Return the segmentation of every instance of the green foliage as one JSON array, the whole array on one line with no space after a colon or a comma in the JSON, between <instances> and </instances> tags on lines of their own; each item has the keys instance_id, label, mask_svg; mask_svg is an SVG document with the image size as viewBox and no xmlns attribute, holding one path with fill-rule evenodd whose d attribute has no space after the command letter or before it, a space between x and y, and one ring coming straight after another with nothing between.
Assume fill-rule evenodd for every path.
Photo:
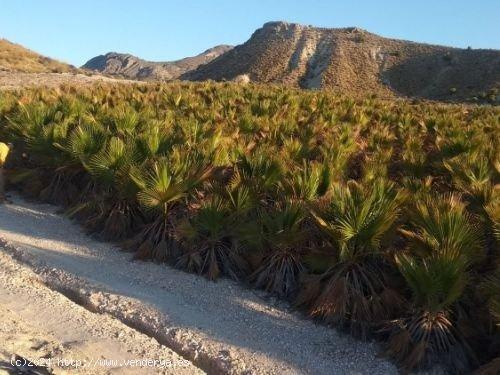
<instances>
[{"instance_id":1,"label":"green foliage","mask_svg":"<svg viewBox=\"0 0 500 375\"><path fill-rule=\"evenodd\" d=\"M472 224L472 218L466 211L464 203L462 203L457 195L450 195L444 198L438 197L430 197L422 201L416 202L414 211L411 215L412 222L415 229L410 231L403 229L400 230L402 234L410 240L410 247L413 254L417 254L421 256L432 256L448 258L463 258L468 262L474 261L483 256L480 238L480 233L476 227Z\"/></svg>"},{"instance_id":2,"label":"green foliage","mask_svg":"<svg viewBox=\"0 0 500 375\"><path fill-rule=\"evenodd\" d=\"M371 323L379 323L393 314L400 304L400 298L391 289L384 278L384 253L388 250L383 242L391 233L398 218L404 195L396 190L393 184L377 181L369 189L351 180L347 185L338 185L334 187L328 201L312 209L311 213L317 225L322 232L335 260L328 270L317 278L316 293L305 287L299 298L299 303L308 307L311 315L333 322L347 323L353 333L365 336Z\"/></svg>"},{"instance_id":3,"label":"green foliage","mask_svg":"<svg viewBox=\"0 0 500 375\"><path fill-rule=\"evenodd\" d=\"M474 356L460 331L460 327L453 312L468 286L472 266L483 255L480 234L473 224L471 217L465 210L465 206L455 194L444 197L429 198L415 205L415 212L412 216L412 230L404 230L403 234L409 239L409 253L396 255L396 263L412 294L412 305L405 318L395 321L389 344L389 353L408 369L420 364L430 363L441 357L450 366L461 372L467 370Z\"/></svg>"},{"instance_id":4,"label":"green foliage","mask_svg":"<svg viewBox=\"0 0 500 375\"><path fill-rule=\"evenodd\" d=\"M298 276L303 270L302 258L307 232L302 228L306 215L301 206L290 204L283 207L278 207L269 212L261 213L258 223L256 232L252 233L252 239L256 245L259 258L259 265L251 276L251 279L257 287L262 288L269 292L285 297L289 296L296 291Z\"/></svg>"},{"instance_id":5,"label":"green foliage","mask_svg":"<svg viewBox=\"0 0 500 375\"><path fill-rule=\"evenodd\" d=\"M407 369L445 361L451 370L464 372L493 359L498 327L498 275L500 212L498 141L500 114L498 107L446 105L432 103L349 98L331 93L294 90L280 87L207 83L172 83L168 84L115 85L101 84L84 88L34 89L2 94L0 105L0 136L15 145L7 163L9 183L30 196L61 205L88 230L106 240L116 241L134 252L137 259L155 259L215 280L226 275L290 300L314 318L348 327L362 338L388 327L388 353Z\"/></svg>"},{"instance_id":6,"label":"green foliage","mask_svg":"<svg viewBox=\"0 0 500 375\"><path fill-rule=\"evenodd\" d=\"M499 176L493 162L486 157L477 153L469 153L464 155L460 155L445 162L444 166L451 173L453 183L458 190L466 194L471 201L479 207L488 205L494 197L495 191L495 184Z\"/></svg>"},{"instance_id":7,"label":"green foliage","mask_svg":"<svg viewBox=\"0 0 500 375\"><path fill-rule=\"evenodd\" d=\"M380 251L382 239L390 230L398 217L399 209L403 199L403 194L395 189L394 185L378 181L369 189L363 187L358 183L351 181L346 186L338 185L333 188L331 197L325 205L312 210L312 214L320 228L338 250L338 260L343 261L354 261L357 257L361 257Z\"/></svg>"},{"instance_id":8,"label":"green foliage","mask_svg":"<svg viewBox=\"0 0 500 375\"><path fill-rule=\"evenodd\" d=\"M247 272L248 266L242 254L236 238L238 221L238 211L232 209L231 203L217 196L202 205L202 206L193 217L178 225L176 234L186 242L184 253L177 261L178 266L204 275L211 280L215 280L221 275L226 275L237 280L242 279Z\"/></svg>"}]
</instances>

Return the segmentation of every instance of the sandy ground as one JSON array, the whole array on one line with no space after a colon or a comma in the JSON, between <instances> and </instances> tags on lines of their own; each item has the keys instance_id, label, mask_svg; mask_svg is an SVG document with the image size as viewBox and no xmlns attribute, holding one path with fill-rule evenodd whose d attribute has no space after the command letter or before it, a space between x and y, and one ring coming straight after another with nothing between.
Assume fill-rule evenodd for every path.
<instances>
[{"instance_id":1,"label":"sandy ground","mask_svg":"<svg viewBox=\"0 0 500 375\"><path fill-rule=\"evenodd\" d=\"M90 358L98 352L109 358L129 351L137 356L136 348L144 348L144 356L157 358L187 358L196 366L209 373L255 374L393 374L398 372L391 363L378 357L379 347L376 343L356 341L351 337L301 318L299 314L290 311L287 305L268 297L264 293L246 289L227 279L214 283L197 276L179 271L162 264L130 261L131 255L120 251L112 245L95 241L84 234L78 226L57 213L55 208L48 205L28 203L14 195L13 203L0 206L0 255L7 266L0 265L0 316L9 311L2 320L4 335L19 336L21 343L39 340L56 343L47 347L57 355L57 348L65 348L64 343L76 341L81 343L66 353L83 358ZM9 342L1 348L3 341L0 336L0 348L9 356L16 349ZM24 269L44 284L23 279L25 271L18 272L16 267ZM104 343L101 339L116 343L116 350ZM192 365L182 371L189 373L198 371ZM148 337L155 349L145 348ZM56 327L58 321L68 326L62 330ZM124 374L126 369L120 368L115 371ZM38 355L37 350L27 354Z\"/></svg>"},{"instance_id":2,"label":"sandy ground","mask_svg":"<svg viewBox=\"0 0 500 375\"><path fill-rule=\"evenodd\" d=\"M116 79L103 76L97 74L91 75L67 73L30 73L12 72L0 71L0 90L11 90L28 87L57 87L64 84L68 84L85 85L94 84L98 82L139 83L135 81Z\"/></svg>"}]
</instances>

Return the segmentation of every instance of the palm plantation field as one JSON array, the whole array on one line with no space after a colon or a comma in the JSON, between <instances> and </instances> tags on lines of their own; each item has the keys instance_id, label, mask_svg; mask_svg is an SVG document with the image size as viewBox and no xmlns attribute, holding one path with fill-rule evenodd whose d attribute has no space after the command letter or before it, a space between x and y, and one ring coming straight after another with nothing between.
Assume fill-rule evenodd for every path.
<instances>
[{"instance_id":1,"label":"palm plantation field","mask_svg":"<svg viewBox=\"0 0 500 375\"><path fill-rule=\"evenodd\" d=\"M290 301L307 316L348 331L360 338L376 337L385 343L386 353L405 370L440 364L457 373L477 368L493 373L499 368L500 276L498 243L500 234L499 148L500 108L489 106L464 106L400 100L355 99L322 92L287 89L280 87L206 83L173 83L169 84L105 85L84 88L32 89L0 95L0 137L13 143L14 149L7 171L10 184L30 197L63 206L68 214L99 238L118 243L138 259L160 261L214 280L227 276Z\"/></svg>"}]
</instances>

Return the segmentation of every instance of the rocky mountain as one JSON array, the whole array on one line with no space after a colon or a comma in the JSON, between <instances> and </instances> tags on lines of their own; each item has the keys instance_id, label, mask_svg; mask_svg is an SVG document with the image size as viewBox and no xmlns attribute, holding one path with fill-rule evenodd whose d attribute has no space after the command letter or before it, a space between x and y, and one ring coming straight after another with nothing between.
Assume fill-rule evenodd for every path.
<instances>
[{"instance_id":1,"label":"rocky mountain","mask_svg":"<svg viewBox=\"0 0 500 375\"><path fill-rule=\"evenodd\" d=\"M207 50L196 56L184 58L180 60L169 62L152 62L144 60L129 54L124 54L112 52L94 57L81 67L84 69L101 72L101 73L123 77L131 79L148 80L170 80L179 78L182 75L194 69L215 59L226 52L232 49L232 46L224 45L220 45Z\"/></svg>"},{"instance_id":2,"label":"rocky mountain","mask_svg":"<svg viewBox=\"0 0 500 375\"><path fill-rule=\"evenodd\" d=\"M269 22L256 31L247 42L234 48L218 58L182 75L181 79L196 80L248 80L264 83L278 83L300 88L323 88L336 90L351 94L375 93L382 96L400 95L433 99L464 99L479 95L486 95L500 88L500 50L461 49L385 38L358 28L320 28L284 22Z\"/></svg>"},{"instance_id":3,"label":"rocky mountain","mask_svg":"<svg viewBox=\"0 0 500 375\"><path fill-rule=\"evenodd\" d=\"M75 72L78 70L74 66L60 62L56 60L43 56L20 45L11 42L5 39L0 39L0 71L31 73L52 73Z\"/></svg>"}]
</instances>

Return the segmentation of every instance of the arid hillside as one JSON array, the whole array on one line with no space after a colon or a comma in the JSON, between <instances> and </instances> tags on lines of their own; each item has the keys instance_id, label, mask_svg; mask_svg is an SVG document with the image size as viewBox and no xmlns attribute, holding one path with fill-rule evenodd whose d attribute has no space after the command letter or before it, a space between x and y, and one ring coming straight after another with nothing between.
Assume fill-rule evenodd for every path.
<instances>
[{"instance_id":1,"label":"arid hillside","mask_svg":"<svg viewBox=\"0 0 500 375\"><path fill-rule=\"evenodd\" d=\"M5 39L0 39L0 71L31 73L59 73L76 72L78 69L71 65L63 63L53 59L43 56L20 45L10 42Z\"/></svg>"},{"instance_id":2,"label":"arid hillside","mask_svg":"<svg viewBox=\"0 0 500 375\"><path fill-rule=\"evenodd\" d=\"M400 95L433 99L458 100L489 97L493 102L500 84L500 51L490 50L460 49L385 38L357 28L328 29L281 22L269 22L255 32L247 42L236 47L219 58L191 72L184 74L181 78L193 80L231 80L243 75L256 82L285 84L293 87L334 89L349 94L376 93L383 96Z\"/></svg>"},{"instance_id":3,"label":"arid hillside","mask_svg":"<svg viewBox=\"0 0 500 375\"><path fill-rule=\"evenodd\" d=\"M131 79L150 80L170 80L175 79L183 74L211 61L226 52L232 49L232 46L224 45L220 45L209 49L196 56L184 58L176 61L168 62L150 62L129 54L124 54L112 52L95 57L82 66L83 69L95 71L102 73Z\"/></svg>"}]
</instances>

